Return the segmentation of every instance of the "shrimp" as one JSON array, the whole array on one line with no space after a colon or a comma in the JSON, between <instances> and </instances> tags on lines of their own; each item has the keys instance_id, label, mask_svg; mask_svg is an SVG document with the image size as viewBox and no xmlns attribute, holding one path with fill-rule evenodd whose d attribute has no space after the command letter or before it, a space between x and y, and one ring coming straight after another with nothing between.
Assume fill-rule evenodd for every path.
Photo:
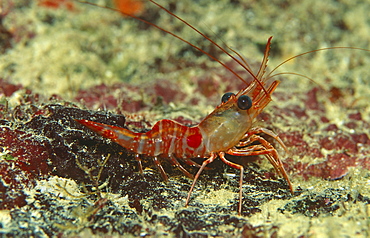
<instances>
[{"instance_id":1,"label":"shrimp","mask_svg":"<svg viewBox=\"0 0 370 238\"><path fill-rule=\"evenodd\" d=\"M189 204L191 194L199 177L206 166L218 158L226 164L240 171L239 188L239 201L238 212L240 216L242 209L242 189L244 169L242 165L237 164L228 160L225 155L241 156L264 155L276 170L286 181L292 194L294 189L277 151L272 144L259 134L263 133L273 138L287 151L286 147L277 134L265 128L253 126L256 118L272 100L271 96L279 84L280 80L274 80L271 74L265 75L272 37L268 39L261 64L258 73L254 74L246 62L239 54L232 50L238 57L234 56L191 25L165 8L151 0L149 0L196 31L225 53L245 69L253 78L252 82L248 83L225 64L205 51L176 35L158 26L134 16L130 16L153 26L170 34L206 54L231 72L246 84L238 93L226 93L222 96L221 103L197 125L189 127L171 120L160 120L148 131L144 133L139 133L123 128L82 119L76 119L76 121L102 136L109 139L134 153L139 165L140 172L142 173L141 156L151 157L165 180L169 179L157 158L166 158L173 165L181 170L187 176L194 179L186 199L185 206ZM191 174L180 164L178 160L190 165L200 167L195 176ZM193 161L192 158L206 158L200 165Z\"/></svg>"},{"instance_id":2,"label":"shrimp","mask_svg":"<svg viewBox=\"0 0 370 238\"><path fill-rule=\"evenodd\" d=\"M272 137L286 150L286 146L276 134L267 129L253 126L255 119L268 104L271 100L271 95L279 84L279 81L263 77L271 41L271 37L266 46L265 54L260 69L260 73L255 76L252 82L236 94L230 93L224 94L220 105L196 126L188 127L174 121L165 119L157 122L150 131L143 133L136 133L124 128L118 127L81 119L76 121L106 138L110 139L123 147L135 153L138 161L140 160L138 155L148 156L153 158L163 177L167 180L167 176L158 161L158 157L167 158L187 176L192 177L190 173L176 160L180 159L191 165L197 165L191 158L207 158L200 167L194 178L185 203L188 205L192 191L200 175L208 164L219 158L226 164L240 171L239 191L239 204L238 213L241 214L242 202L242 187L244 170L243 166L232 162L226 158L225 154L241 156L264 155L278 172L287 182L292 193L293 189L292 185L276 149L265 139L257 134L264 133Z\"/></svg>"}]
</instances>

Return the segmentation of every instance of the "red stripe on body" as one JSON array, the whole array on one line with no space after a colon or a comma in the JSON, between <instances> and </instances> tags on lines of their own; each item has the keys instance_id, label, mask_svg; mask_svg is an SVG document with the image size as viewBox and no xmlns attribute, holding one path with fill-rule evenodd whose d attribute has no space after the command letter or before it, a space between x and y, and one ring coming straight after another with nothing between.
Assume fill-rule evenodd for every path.
<instances>
[{"instance_id":1,"label":"red stripe on body","mask_svg":"<svg viewBox=\"0 0 370 238\"><path fill-rule=\"evenodd\" d=\"M187 127L171 120L162 120L157 122L150 131L143 133L136 133L124 128L104 124L86 120L76 120L76 121L94 131L104 137L112 140L127 149L139 154L144 154L150 156L155 156L159 155L168 156L173 155L178 158L190 158L202 156L205 151L205 147L202 143L202 136L198 127ZM157 143L159 143L159 149L156 150ZM202 145L202 149L198 147Z\"/></svg>"}]
</instances>

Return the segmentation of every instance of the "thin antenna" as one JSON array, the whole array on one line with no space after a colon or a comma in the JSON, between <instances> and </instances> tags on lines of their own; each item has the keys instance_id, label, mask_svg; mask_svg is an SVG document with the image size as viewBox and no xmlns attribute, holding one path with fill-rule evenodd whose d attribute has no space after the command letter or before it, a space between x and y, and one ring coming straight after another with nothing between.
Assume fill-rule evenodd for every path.
<instances>
[{"instance_id":1,"label":"thin antenna","mask_svg":"<svg viewBox=\"0 0 370 238\"><path fill-rule=\"evenodd\" d=\"M239 60L228 52L218 44L196 28L178 16L154 1L152 0L148 0L151 2L168 13L169 14L182 22L189 27L202 36L207 40L226 54L236 62L243 68L256 80L268 97L270 97L270 96L264 87L264 86L258 78L258 77L254 75L252 71L244 64ZM237 77L247 84L249 84L247 82L238 75L237 76ZM230 71L235 75L237 74L233 71L228 68L230 67L225 67ZM218 62L224 66L224 63L221 63L218 59L217 62ZM269 41L270 43L271 38L270 36ZM210 56L207 52L206 55ZM240 57L239 53L237 55ZM245 62L243 58L241 59ZM262 66L260 67L266 67L264 66L260 65ZM227 46L229 49L231 48Z\"/></svg>"},{"instance_id":2,"label":"thin antenna","mask_svg":"<svg viewBox=\"0 0 370 238\"><path fill-rule=\"evenodd\" d=\"M275 71L280 67L286 63L294 59L305 55L308 54L320 51L322 51L334 49L345 49L360 50L370 52L370 50L366 49L359 48L355 47L347 47L337 46L339 47L334 47L322 48L305 52L291 57L285 60L281 63L276 66L273 70L268 73L266 77L268 78L272 78L273 77L281 74L282 73L275 74L271 76L271 74ZM296 74L296 75L303 76L303 75ZM294 73L289 73L292 74ZM286 72L285 74L287 74ZM307 76L306 78L308 78Z\"/></svg>"},{"instance_id":3,"label":"thin antenna","mask_svg":"<svg viewBox=\"0 0 370 238\"><path fill-rule=\"evenodd\" d=\"M85 1L76 0L78 2L94 6L115 11L145 23L154 27L182 41L201 52L206 55L220 64L229 71L246 84L248 84L244 79L228 66L224 63L209 53L190 42L171 32L155 24L133 15L123 12L118 9L113 8L99 5ZM253 73L248 67L235 57L229 53L218 44L196 28L181 18L159 4L152 0L148 0L172 16L179 20L199 34L218 48L236 62L248 72L257 82L260 85L267 96L270 97L270 96L264 87L262 83Z\"/></svg>"}]
</instances>

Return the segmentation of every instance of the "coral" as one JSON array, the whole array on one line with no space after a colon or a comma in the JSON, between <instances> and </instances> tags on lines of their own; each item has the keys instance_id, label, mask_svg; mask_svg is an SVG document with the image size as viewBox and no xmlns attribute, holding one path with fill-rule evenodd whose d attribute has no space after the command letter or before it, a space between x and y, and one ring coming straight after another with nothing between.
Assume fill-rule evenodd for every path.
<instances>
[{"instance_id":1,"label":"coral","mask_svg":"<svg viewBox=\"0 0 370 238\"><path fill-rule=\"evenodd\" d=\"M17 113L22 115L25 122L17 125L17 129L12 129L15 123L3 120L0 132L0 145L3 149L2 153L5 155L1 162L3 199L2 208L6 208L25 205L24 197L22 194L22 189L34 185L36 180L50 174L59 174L86 182L84 170L83 172L76 163L76 159L90 158L89 163L93 163L97 166L96 162L104 153L108 154L112 149L107 151L98 153L97 155L91 154L88 157L83 151L86 146L96 146L95 150L98 150L99 143L94 142L89 138L83 132L77 133L80 126L72 119L77 118L94 118L107 123L106 118L111 123L117 122L121 126L124 122L124 117L120 116L110 116L103 113L92 113L76 108L70 108L59 105L48 105L43 107L39 107L27 105L23 107L18 107ZM76 139L80 137L81 145L69 146L77 143ZM112 155L111 161L117 158ZM118 148L117 155L119 155L120 148ZM107 178L106 173L103 178ZM69 130L65 128L73 128Z\"/></svg>"},{"instance_id":2,"label":"coral","mask_svg":"<svg viewBox=\"0 0 370 238\"><path fill-rule=\"evenodd\" d=\"M18 90L23 88L21 84L13 84L9 82L9 81L2 78L0 78L0 96L3 95L6 97L10 97L14 92L18 91Z\"/></svg>"},{"instance_id":3,"label":"coral","mask_svg":"<svg viewBox=\"0 0 370 238\"><path fill-rule=\"evenodd\" d=\"M0 52L1 54L6 53L4 52L12 47L11 39L12 41L13 36L12 32L8 31L10 30L6 28L3 23L3 20L6 16L12 9L13 5L12 1L6 1L8 2L1 3L0 6Z\"/></svg>"},{"instance_id":4,"label":"coral","mask_svg":"<svg viewBox=\"0 0 370 238\"><path fill-rule=\"evenodd\" d=\"M354 199L353 195L348 194L340 189L327 189L320 193L316 193L314 192L309 195L302 196L298 199L294 199L285 205L283 209L280 209L281 212L286 212L286 211L294 213L301 213L306 216L313 217L317 217L321 215L327 216L331 214L335 211L339 209L341 205L345 202L363 202L369 204L370 201L368 197L365 197L360 194L356 194Z\"/></svg>"}]
</instances>

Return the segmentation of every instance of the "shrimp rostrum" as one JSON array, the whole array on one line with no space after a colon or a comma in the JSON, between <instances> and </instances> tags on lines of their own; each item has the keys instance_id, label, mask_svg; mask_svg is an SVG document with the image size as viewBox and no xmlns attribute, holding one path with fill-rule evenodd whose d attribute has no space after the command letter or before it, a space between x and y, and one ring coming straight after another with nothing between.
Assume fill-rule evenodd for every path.
<instances>
[{"instance_id":1,"label":"shrimp rostrum","mask_svg":"<svg viewBox=\"0 0 370 238\"><path fill-rule=\"evenodd\" d=\"M255 119L268 104L272 100L271 95L280 82L265 74L272 37L268 40L261 65L257 74L253 73L245 61L233 56L216 43L204 36L244 68L254 78L249 84L220 61L197 47L193 46L217 61L233 73L246 84L237 94L229 93L224 94L220 104L196 126L189 127L171 120L160 120L148 131L144 133L139 133L123 128L82 119L76 121L106 138L110 139L135 154L141 173L142 169L140 161L141 156L151 157L159 169L163 178L167 181L167 176L158 159L159 158L167 158L169 162L181 170L184 174L193 179L192 185L188 193L185 206L189 203L190 197L197 180L204 169L217 158L221 159L224 163L240 171L238 213L241 214L242 206L242 187L244 170L243 166L228 160L225 155L242 156L262 155L266 157L276 170L286 181L293 194L293 188L279 155L276 149L260 134L263 133L273 138L286 150L284 143L275 133L267 129L253 126ZM200 167L198 171L194 177L180 164L179 159L187 164ZM193 158L206 158L201 165L194 162ZM192 44L174 35L179 39L191 45Z\"/></svg>"}]
</instances>

